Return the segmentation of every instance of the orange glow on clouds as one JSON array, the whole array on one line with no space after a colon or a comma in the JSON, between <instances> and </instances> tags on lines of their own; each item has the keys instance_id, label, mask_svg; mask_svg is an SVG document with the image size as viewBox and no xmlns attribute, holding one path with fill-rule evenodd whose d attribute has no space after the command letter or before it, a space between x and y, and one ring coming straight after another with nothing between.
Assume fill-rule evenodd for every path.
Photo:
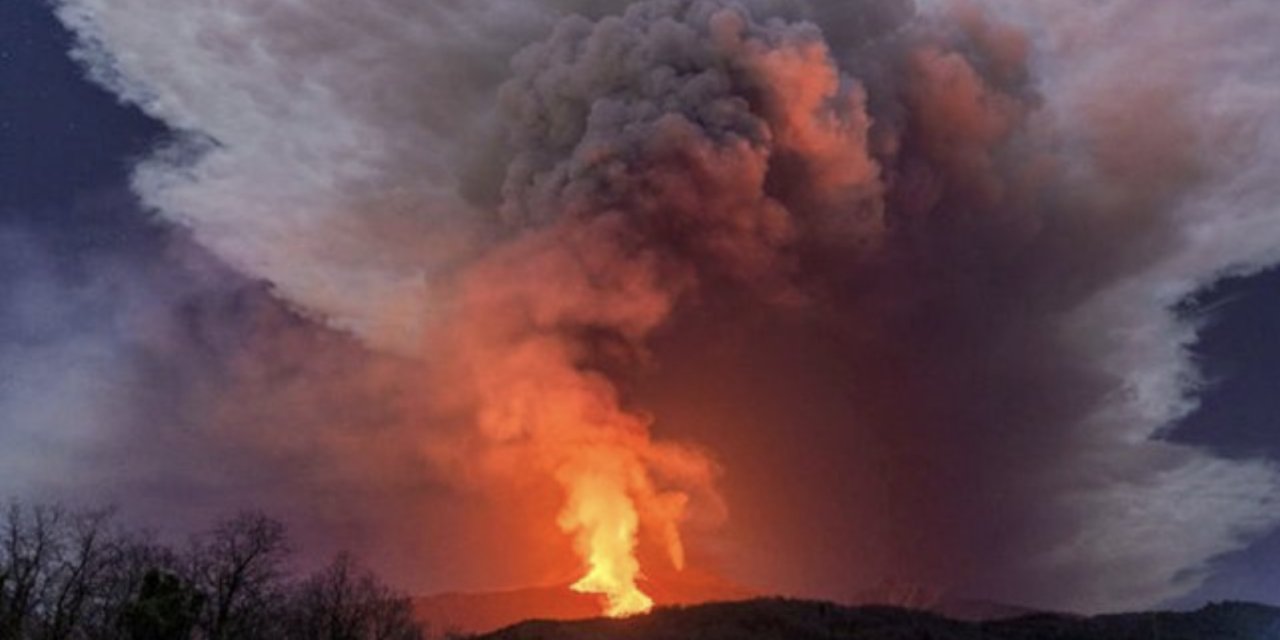
<instances>
[{"instance_id":1,"label":"orange glow on clouds","mask_svg":"<svg viewBox=\"0 0 1280 640\"><path fill-rule=\"evenodd\" d=\"M619 254L614 225L599 223L533 234L496 250L470 272L459 299L451 381L441 387L451 393L466 392L466 410L475 416L478 432L462 462L480 461L481 482L521 482L532 476L552 478L565 498L555 524L570 537L584 570L572 590L602 596L602 612L616 617L649 611L654 601L637 586L642 574L636 554L642 534L659 542L674 567L683 566L684 552L679 529L693 493L714 497L714 464L701 453L681 445L654 440L647 417L623 409L616 387L602 374L579 365L589 351L567 327L606 324L620 329L619 351L638 357L639 339L665 318L673 295L659 282L652 263Z\"/></svg>"},{"instance_id":2,"label":"orange glow on clouds","mask_svg":"<svg viewBox=\"0 0 1280 640\"><path fill-rule=\"evenodd\" d=\"M861 90L844 90L827 48L801 29L776 42L757 37L737 10L723 9L711 19L713 48L739 60L757 87L767 89L761 113L748 112L744 101L727 99L723 104L738 111L733 134L710 132L696 119L676 110L643 123L646 135L587 135L573 154L573 183L544 193L538 186L556 184L512 170L507 214L552 217L544 226L519 227L467 267L456 291L448 376L439 387L477 429L465 464L479 461L486 474L509 481L532 475L553 479L565 498L555 522L570 538L584 570L572 590L602 596L604 614L621 617L650 610L655 599L640 587L644 577L637 551L643 539L661 549L672 567L680 571L686 562L681 527L696 512L712 521L722 516L714 463L699 450L655 438L649 417L628 407L612 373L640 369L650 357L647 342L683 300L694 297L707 280L727 277L768 299L790 299L788 247L797 237L793 217L765 188L773 155L790 157L813 192L814 205L861 202L878 191L878 171L866 148L867 119ZM854 235L878 227L876 207L857 205L852 215L819 223ZM513 104L542 85L521 81L503 88ZM547 145L536 127L527 144L536 149ZM673 244L660 238L674 228L686 236ZM559 108L554 102L532 101L529 109Z\"/></svg>"}]
</instances>

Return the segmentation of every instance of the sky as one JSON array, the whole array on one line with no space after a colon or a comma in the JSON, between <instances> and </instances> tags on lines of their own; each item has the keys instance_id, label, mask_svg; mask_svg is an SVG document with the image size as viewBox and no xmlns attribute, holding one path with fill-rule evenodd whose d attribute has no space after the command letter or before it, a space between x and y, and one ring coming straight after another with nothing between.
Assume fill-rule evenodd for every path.
<instances>
[{"instance_id":1,"label":"sky","mask_svg":"<svg viewBox=\"0 0 1280 640\"><path fill-rule=\"evenodd\" d=\"M1280 271L1268 270L1280 239L1280 214L1216 129L1180 148L1183 121L1151 110L1151 96L1119 89L1108 74L1154 51L1173 52L1169 83L1194 119L1204 109L1270 142L1277 84L1254 67L1276 59L1265 44L1219 51L1212 28L1242 30L1269 7L1245 2L1200 34L1194 7L1142 22L1125 45L1091 20L1117 16L1056 15L1057 41L1028 26L1034 55L1016 54L1024 39L955 13L959 35L929 22L889 38L905 3L861 2L844 14L821 3L747 3L780 22L705 19L752 80L631 84L625 51L679 50L695 69L707 57L662 24L661 2L613 23L599 18L624 6L492 3L490 15L379 3L383 13L356 21L328 3L263 17L241 2L221 13L178 9L148 18L138 3L61 2L0 2L0 455L0 496L117 505L126 516L182 533L236 508L261 507L290 521L308 550L356 546L396 582L421 592L557 581L592 532L592 498L626 493L640 532L655 530L667 555L678 523L691 560L734 565L733 578L808 595L843 597L895 575L1004 599L1027 593L1039 605L1093 610L1242 598L1280 604L1280 533L1276 533L1280 343ZM633 159L656 174L643 188L689 223L617 229L559 215L609 221L600 202L644 202L633 185L591 175L591 152ZM565 453L587 436L509 417L550 396L559 406L604 411L611 429L588 439L639 488ZM1086 211L1086 223L936 222L907 186L918 175L968 212ZM1063 172L1045 186L1010 168L1042 161L1037 143L1062 153L1098 131L1102 177ZM963 55L982 76L986 113L953 108ZM711 195L685 196L671 157L707 172ZM898 239L873 218L919 208L921 221ZM861 112L899 127L895 152L879 148ZM788 107L812 94L848 109L820 118ZM573 140L578 105L604 101L626 90ZM562 246L587 263L604 292L573 280ZM699 135L648 115L655 104L689 116ZM742 90L760 101L750 114L721 94ZM559 395L525 381L552 379L586 395ZM994 530L1016 559L978 548ZM1042 333L1075 323L1081 333L1051 344ZM698 212L724 210L750 217L749 228ZM1210 227L1206 248L1172 239ZM1062 194L1084 185L1108 196L1097 201ZM493 563L484 559L502 549L539 549ZM1264 172L1276 156L1265 148L1250 165ZM1138 306L1152 287L1176 298ZM1137 222L1112 225L1116 211L1140 211ZM508 321L527 307L546 324ZM1122 324L1136 334L1089 341ZM1034 229L1053 228L1065 242L1041 241ZM616 232L649 251L618 250ZM1236 227L1231 210L1261 206ZM469 27L452 36L438 27L452 19ZM779 561L743 561L777 547ZM1066 104L1053 124L1034 115ZM1156 537L1170 549L1130 548ZM752 173L776 155L782 169ZM676 20L703 28L697 10ZM974 562L936 567L958 553ZM954 535L921 534L943 523ZM804 223L778 224L780 210Z\"/></svg>"}]
</instances>

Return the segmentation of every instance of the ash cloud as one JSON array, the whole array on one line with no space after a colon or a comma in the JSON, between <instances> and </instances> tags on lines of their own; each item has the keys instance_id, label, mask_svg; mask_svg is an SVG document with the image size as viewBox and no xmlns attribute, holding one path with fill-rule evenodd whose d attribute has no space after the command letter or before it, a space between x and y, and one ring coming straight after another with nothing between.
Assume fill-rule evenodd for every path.
<instances>
[{"instance_id":1,"label":"ash cloud","mask_svg":"<svg viewBox=\"0 0 1280 640\"><path fill-rule=\"evenodd\" d=\"M137 224L131 239L95 244L79 237L59 237L33 221L0 225L0 284L6 293L0 307L0 499L46 500L93 508L116 505L129 520L180 538L243 508L261 508L283 518L295 529L302 562L321 561L339 548L351 549L386 568L386 575L411 588L433 590L477 583L475 568L450 558L461 557L455 536L477 518L477 509L458 497L449 480L429 471L426 453L405 444L422 438L412 427L421 366L372 352L350 337L312 323L272 297L264 284L234 272L180 233ZM144 217L128 194L95 191L72 204L77 218L134 221ZM422 566L445 567L455 580L433 582ZM46 211L14 219L54 217ZM121 244L147 250L126 251Z\"/></svg>"},{"instance_id":2,"label":"ash cloud","mask_svg":"<svg viewBox=\"0 0 1280 640\"><path fill-rule=\"evenodd\" d=\"M1124 0L1080 6L1049 2L698 2L252 3L152 5L138 0L63 0L59 15L81 36L79 54L97 79L176 130L181 141L138 166L134 186L145 201L234 268L266 281L287 303L382 352L365 354L338 336L298 347L306 362L396 362L355 377L321 364L316 381L247 405L262 413L234 421L253 426L212 440L351 465L313 476L333 487L412 485L413 463L392 474L377 464L404 444L435 461L417 468L426 477L478 459L532 464L554 480L579 465L549 452L581 441L552 428L523 401L546 400L548 379L580 392L558 410L608 417L594 442L627 444L618 467L643 521L669 543L672 529L715 511L714 466L730 516L719 532L697 532L688 544L768 589L845 598L889 578L1033 604L1093 610L1149 605L1192 590L1216 558L1275 526L1280 477L1271 461L1227 459L1162 438L1193 407L1198 383L1188 352L1196 321L1176 314L1177 303L1220 277L1268 267L1280 246L1273 175L1280 164L1274 9L1261 0L1207 8L1188 0L1153 11ZM385 432L364 417L385 393L410 404ZM281 389L268 374L248 389ZM359 376L356 392L332 393Z\"/></svg>"}]
</instances>

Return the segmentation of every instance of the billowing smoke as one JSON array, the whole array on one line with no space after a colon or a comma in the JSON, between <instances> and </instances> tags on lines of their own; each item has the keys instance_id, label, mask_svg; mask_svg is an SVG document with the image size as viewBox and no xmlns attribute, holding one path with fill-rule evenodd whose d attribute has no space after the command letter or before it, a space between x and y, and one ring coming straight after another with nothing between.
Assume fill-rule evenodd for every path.
<instances>
[{"instance_id":1,"label":"billowing smoke","mask_svg":"<svg viewBox=\"0 0 1280 640\"><path fill-rule=\"evenodd\" d=\"M300 386L279 411L315 411L345 396L353 406L324 413L359 425L383 386L398 403L378 447L351 445L372 460L343 468L350 483L392 488L381 461L402 444L465 487L481 487L539 532L558 529L582 559L581 590L606 594L615 613L644 609L643 575L699 558L765 590L845 598L888 578L1033 604L1100 610L1155 603L1193 589L1215 558L1276 525L1280 477L1269 462L1226 459L1161 438L1195 404L1196 371L1186 352L1196 329L1177 304L1217 278L1270 265L1280 246L1273 175L1279 164L1277 12L1264 0L1213 6L1173 0L1154 13L1139 3L974 2L649 0L641 2L291 2L151 3L140 0L61 0L93 76L179 133L138 168L134 186L146 202L236 269L267 282L289 304L387 355L332 356L355 374L361 393L334 394L335 382ZM309 437L266 425L243 435L271 443ZM500 539L479 537L471 555L489 557Z\"/></svg>"}]
</instances>

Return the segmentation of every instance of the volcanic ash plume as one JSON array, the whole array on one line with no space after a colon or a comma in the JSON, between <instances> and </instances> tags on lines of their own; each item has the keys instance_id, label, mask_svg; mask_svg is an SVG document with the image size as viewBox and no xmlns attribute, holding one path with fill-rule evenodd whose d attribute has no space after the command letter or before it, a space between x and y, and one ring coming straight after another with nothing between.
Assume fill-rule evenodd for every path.
<instances>
[{"instance_id":1,"label":"volcanic ash plume","mask_svg":"<svg viewBox=\"0 0 1280 640\"><path fill-rule=\"evenodd\" d=\"M841 224L854 231L880 223L871 196L878 192L877 171L866 153L867 120L859 91L840 87L838 72L812 27L755 28L741 10L702 3L686 7L642 5L596 23L574 18L560 24L551 38L518 54L515 77L499 93L514 154L504 183L502 213L514 229L512 238L491 250L463 275L454 327L458 378L469 383L479 427L493 446L526 450L516 457L552 475L562 484L568 500L559 520L591 568L574 589L607 594L611 615L647 610L651 601L636 589L638 528L650 528L661 538L675 566L684 564L679 528L689 495L664 487L691 483L709 496L712 464L697 452L650 440L647 417L623 410L618 391L604 371L631 367L647 358L645 339L666 321L676 305L706 283L765 283L763 294L782 295L789 269L786 249L798 231L792 213L765 189L772 158L788 154L812 176L812 200L838 199L848 207ZM757 111L747 96L761 101Z\"/></svg>"},{"instance_id":2,"label":"volcanic ash plume","mask_svg":"<svg viewBox=\"0 0 1280 640\"><path fill-rule=\"evenodd\" d=\"M1223 458L1160 438L1192 406L1198 381L1187 351L1195 326L1170 309L1214 279L1270 265L1280 244L1267 171L1280 165L1280 137L1266 98L1277 85L1275 48L1256 25L1276 23L1266 4L1243 0L1209 14L1195 2L1171 1L1157 18L1134 3L956 3L669 0L634 2L316 3L149 3L144 0L64 0L61 7L98 79L188 135L141 166L135 184L145 200L236 267L265 280L296 307L379 348L417 359L431 400L417 431L441 466L486 488L554 485L560 506L542 515L570 539L582 566L574 590L602 595L613 616L649 609L643 582L655 548L677 569L693 556L688 525L719 522L726 501L738 549L724 552L740 576L778 590L840 598L889 577L1048 606L1091 609L1146 605L1193 589L1211 560L1276 525L1270 502L1280 483L1271 463Z\"/></svg>"}]
</instances>

